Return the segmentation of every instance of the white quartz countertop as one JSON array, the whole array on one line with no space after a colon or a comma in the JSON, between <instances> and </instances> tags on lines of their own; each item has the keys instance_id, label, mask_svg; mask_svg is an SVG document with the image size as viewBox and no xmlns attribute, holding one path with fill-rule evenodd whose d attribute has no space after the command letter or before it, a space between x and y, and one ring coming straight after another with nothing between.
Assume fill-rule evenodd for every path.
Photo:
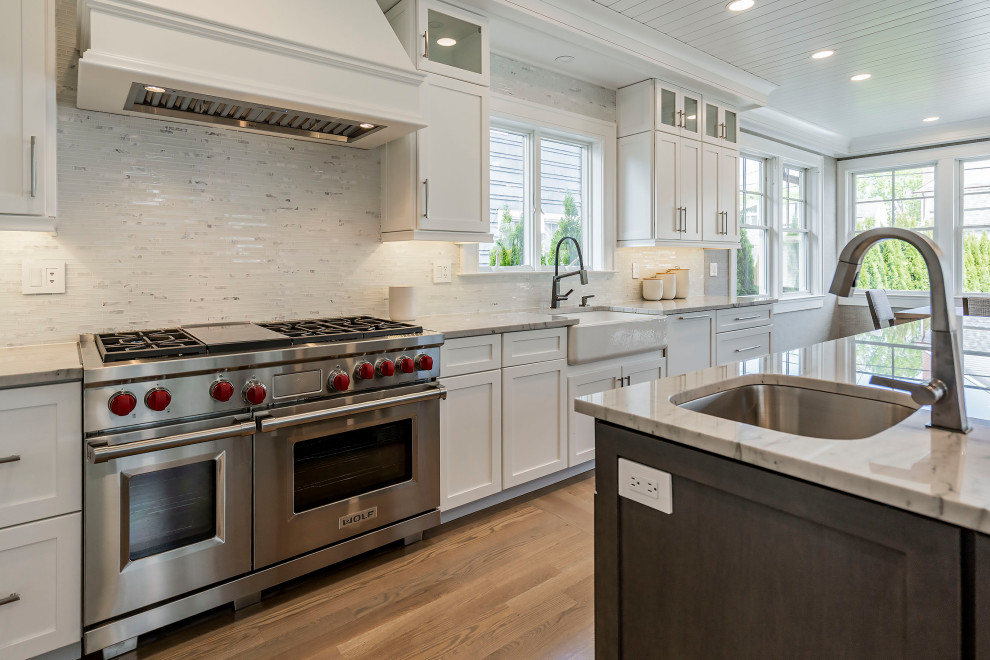
<instances>
[{"instance_id":1,"label":"white quartz countertop","mask_svg":"<svg viewBox=\"0 0 990 660\"><path fill-rule=\"evenodd\" d=\"M690 296L687 298L656 301L640 300L623 301L608 304L606 308L613 311L647 313L660 313L665 315L695 312L777 303L777 299L770 296Z\"/></svg>"},{"instance_id":2,"label":"white quartz countertop","mask_svg":"<svg viewBox=\"0 0 990 660\"><path fill-rule=\"evenodd\" d=\"M60 343L56 344L37 345L7 348L0 348L0 389L66 382L82 379L82 368L77 343Z\"/></svg>"},{"instance_id":3,"label":"white quartz countertop","mask_svg":"<svg viewBox=\"0 0 990 660\"><path fill-rule=\"evenodd\" d=\"M830 440L791 435L715 417L678 407L670 399L685 392L702 396L724 389L724 380L740 376L755 382L772 382L783 374L821 379L836 389L849 384L866 384L873 373L926 380L929 362L929 321L919 321L788 352L582 397L576 401L575 410L617 425L977 531L990 533L990 319L965 318L963 334L966 407L973 430L967 435L927 428L931 411L924 407L898 424L874 436L858 440ZM909 400L904 394L877 387L876 398Z\"/></svg>"}]
</instances>

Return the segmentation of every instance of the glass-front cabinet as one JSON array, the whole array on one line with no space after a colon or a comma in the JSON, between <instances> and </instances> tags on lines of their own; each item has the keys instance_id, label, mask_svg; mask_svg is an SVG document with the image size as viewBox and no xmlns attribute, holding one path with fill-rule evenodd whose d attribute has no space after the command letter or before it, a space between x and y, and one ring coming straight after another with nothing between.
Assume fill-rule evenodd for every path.
<instances>
[{"instance_id":1,"label":"glass-front cabinet","mask_svg":"<svg viewBox=\"0 0 990 660\"><path fill-rule=\"evenodd\" d=\"M417 32L419 43L417 63L419 69L425 71L485 86L489 85L489 38L487 21L482 17L442 2L430 0L420 0L417 4Z\"/></svg>"},{"instance_id":2,"label":"glass-front cabinet","mask_svg":"<svg viewBox=\"0 0 990 660\"><path fill-rule=\"evenodd\" d=\"M738 115L736 111L717 102L706 101L704 116L704 141L722 144L728 146L736 146L738 142Z\"/></svg>"},{"instance_id":3,"label":"glass-front cabinet","mask_svg":"<svg viewBox=\"0 0 990 660\"><path fill-rule=\"evenodd\" d=\"M656 81L656 103L657 113L655 129L689 138L700 139L701 135L701 110L702 102L701 95Z\"/></svg>"}]
</instances>

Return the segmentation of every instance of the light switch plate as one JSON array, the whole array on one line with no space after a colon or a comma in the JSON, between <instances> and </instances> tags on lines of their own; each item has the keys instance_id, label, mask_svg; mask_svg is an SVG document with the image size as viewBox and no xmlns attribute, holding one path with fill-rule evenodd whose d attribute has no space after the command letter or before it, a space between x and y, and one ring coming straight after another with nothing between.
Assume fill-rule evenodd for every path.
<instances>
[{"instance_id":1,"label":"light switch plate","mask_svg":"<svg viewBox=\"0 0 990 660\"><path fill-rule=\"evenodd\" d=\"M28 261L22 262L22 294L52 294L65 293L65 261L46 260L44 261Z\"/></svg>"},{"instance_id":2,"label":"light switch plate","mask_svg":"<svg viewBox=\"0 0 990 660\"><path fill-rule=\"evenodd\" d=\"M632 278L635 279L639 279L640 275L640 269L639 264L633 262L632 267Z\"/></svg>"},{"instance_id":3,"label":"light switch plate","mask_svg":"<svg viewBox=\"0 0 990 660\"><path fill-rule=\"evenodd\" d=\"M710 265L710 276L713 277L717 277L718 273L718 263L716 262L711 262Z\"/></svg>"},{"instance_id":4,"label":"light switch plate","mask_svg":"<svg viewBox=\"0 0 990 660\"><path fill-rule=\"evenodd\" d=\"M670 474L623 458L618 458L618 495L640 503L667 514L672 514L672 480Z\"/></svg>"}]
</instances>

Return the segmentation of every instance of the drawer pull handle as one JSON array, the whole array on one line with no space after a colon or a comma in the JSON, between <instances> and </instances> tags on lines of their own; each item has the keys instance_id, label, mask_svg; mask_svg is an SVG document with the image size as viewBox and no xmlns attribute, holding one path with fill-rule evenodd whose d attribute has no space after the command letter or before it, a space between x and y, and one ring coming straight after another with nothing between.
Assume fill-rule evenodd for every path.
<instances>
[{"instance_id":1,"label":"drawer pull handle","mask_svg":"<svg viewBox=\"0 0 990 660\"><path fill-rule=\"evenodd\" d=\"M752 346L735 349L734 353L735 352L737 353L741 352L744 352L757 349L763 347L760 345L754 345Z\"/></svg>"},{"instance_id":2,"label":"drawer pull handle","mask_svg":"<svg viewBox=\"0 0 990 660\"><path fill-rule=\"evenodd\" d=\"M0 464L17 462L21 460L21 457L18 455L13 455L9 456L0 458Z\"/></svg>"},{"instance_id":3,"label":"drawer pull handle","mask_svg":"<svg viewBox=\"0 0 990 660\"><path fill-rule=\"evenodd\" d=\"M33 198L37 196L37 136L31 136L30 141L30 164L31 168L30 191L30 196Z\"/></svg>"},{"instance_id":4,"label":"drawer pull handle","mask_svg":"<svg viewBox=\"0 0 990 660\"><path fill-rule=\"evenodd\" d=\"M755 315L740 317L735 317L734 321L740 321L747 320L758 319L762 317L762 314L759 314Z\"/></svg>"},{"instance_id":5,"label":"drawer pull handle","mask_svg":"<svg viewBox=\"0 0 990 660\"><path fill-rule=\"evenodd\" d=\"M703 315L687 316L678 316L677 319L680 320L689 320L694 319L711 318L711 316L707 314L701 314Z\"/></svg>"},{"instance_id":6,"label":"drawer pull handle","mask_svg":"<svg viewBox=\"0 0 990 660\"><path fill-rule=\"evenodd\" d=\"M20 600L19 594L15 593L11 593L8 597L0 599L0 606L16 602Z\"/></svg>"}]
</instances>

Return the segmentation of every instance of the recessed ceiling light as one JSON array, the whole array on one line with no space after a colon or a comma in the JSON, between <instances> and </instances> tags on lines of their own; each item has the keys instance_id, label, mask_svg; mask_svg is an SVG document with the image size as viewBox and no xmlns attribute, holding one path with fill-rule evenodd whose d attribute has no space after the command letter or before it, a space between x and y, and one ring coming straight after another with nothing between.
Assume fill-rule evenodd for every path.
<instances>
[{"instance_id":1,"label":"recessed ceiling light","mask_svg":"<svg viewBox=\"0 0 990 660\"><path fill-rule=\"evenodd\" d=\"M755 4L755 0L734 0L726 5L726 7L729 11L738 12L744 11L752 8Z\"/></svg>"},{"instance_id":2,"label":"recessed ceiling light","mask_svg":"<svg viewBox=\"0 0 990 660\"><path fill-rule=\"evenodd\" d=\"M162 87L150 85L146 85L144 90L154 93L164 93L166 90Z\"/></svg>"},{"instance_id":3,"label":"recessed ceiling light","mask_svg":"<svg viewBox=\"0 0 990 660\"><path fill-rule=\"evenodd\" d=\"M937 121L941 118L938 116L929 116L931 117L927 117L922 120L924 122L932 122Z\"/></svg>"},{"instance_id":4,"label":"recessed ceiling light","mask_svg":"<svg viewBox=\"0 0 990 660\"><path fill-rule=\"evenodd\" d=\"M444 37L437 39L436 43L440 46L446 47L450 47L456 45L457 41L455 39L448 37Z\"/></svg>"},{"instance_id":5,"label":"recessed ceiling light","mask_svg":"<svg viewBox=\"0 0 990 660\"><path fill-rule=\"evenodd\" d=\"M824 59L829 57L833 55L835 51L827 49L825 50L817 51L810 56L814 59Z\"/></svg>"},{"instance_id":6,"label":"recessed ceiling light","mask_svg":"<svg viewBox=\"0 0 990 660\"><path fill-rule=\"evenodd\" d=\"M556 56L555 60L556 62L565 63L569 63L575 60L574 56L567 55Z\"/></svg>"},{"instance_id":7,"label":"recessed ceiling light","mask_svg":"<svg viewBox=\"0 0 990 660\"><path fill-rule=\"evenodd\" d=\"M861 74L852 75L851 80L854 81L863 81L871 78L871 74L865 73Z\"/></svg>"},{"instance_id":8,"label":"recessed ceiling light","mask_svg":"<svg viewBox=\"0 0 990 660\"><path fill-rule=\"evenodd\" d=\"M367 129L375 128L376 126L375 124L369 123L362 123L358 125L362 128Z\"/></svg>"}]
</instances>

